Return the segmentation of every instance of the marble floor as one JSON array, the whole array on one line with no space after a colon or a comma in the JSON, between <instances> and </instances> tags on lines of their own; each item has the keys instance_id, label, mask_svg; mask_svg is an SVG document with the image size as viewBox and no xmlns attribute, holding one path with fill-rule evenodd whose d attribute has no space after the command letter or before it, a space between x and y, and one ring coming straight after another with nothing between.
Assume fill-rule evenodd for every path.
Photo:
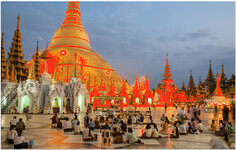
<instances>
[{"instance_id":1,"label":"marble floor","mask_svg":"<svg viewBox=\"0 0 236 150\"><path fill-rule=\"evenodd\" d=\"M100 148L107 149L208 149L211 147L210 144L211 139L215 136L207 131L210 123L213 118L217 120L222 119L222 114L215 115L212 113L207 113L202 109L200 118L205 126L204 132L198 135L196 134L192 135L190 134L186 135L182 135L179 139L171 139L167 137L163 138L155 139L142 139L145 145L137 144L112 144L106 148L101 145L101 137L100 130L96 130L92 133L98 134L98 141L86 142L82 141L82 135L74 135L71 133L65 133L61 130L56 129L52 129L50 125L52 115L29 115L33 117L27 122L25 114L1 114L1 149L12 149L13 145L7 144L5 139L6 137L6 133L9 129L9 123L13 116L17 116L18 119L23 117L23 120L26 124L26 130L24 130L23 135L27 141L28 140L33 139L34 141L33 149L102 149ZM159 129L162 122L160 119L161 115L165 112L163 108L152 108L152 114L154 122L157 123ZM142 125L131 125L137 137L141 135L141 130L145 127ZM170 118L172 114L176 115L179 110L171 107L167 109L166 115ZM85 115L85 113L79 113L78 117L81 123L81 128L83 128L83 118ZM235 148L235 134L231 138L232 143L231 148ZM96 111L88 115L93 118L101 112ZM65 114L70 120L75 116L72 114ZM188 114L188 117L191 117L191 114ZM188 121L184 122L187 124ZM232 121L234 125L234 121Z\"/></svg>"}]
</instances>

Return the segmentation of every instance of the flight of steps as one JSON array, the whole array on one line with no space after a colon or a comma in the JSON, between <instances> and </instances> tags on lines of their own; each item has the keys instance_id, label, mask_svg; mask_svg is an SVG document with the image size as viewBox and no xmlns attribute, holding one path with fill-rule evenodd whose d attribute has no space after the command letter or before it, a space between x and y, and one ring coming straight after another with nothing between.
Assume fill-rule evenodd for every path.
<instances>
[{"instance_id":1,"label":"flight of steps","mask_svg":"<svg viewBox=\"0 0 236 150\"><path fill-rule=\"evenodd\" d=\"M6 106L5 106L1 109L1 113L4 114L5 113L9 113L11 108L11 106L12 106L16 103L17 99L17 93L16 92L12 93L11 95L9 95L7 99L9 98L10 99L7 103Z\"/></svg>"}]
</instances>

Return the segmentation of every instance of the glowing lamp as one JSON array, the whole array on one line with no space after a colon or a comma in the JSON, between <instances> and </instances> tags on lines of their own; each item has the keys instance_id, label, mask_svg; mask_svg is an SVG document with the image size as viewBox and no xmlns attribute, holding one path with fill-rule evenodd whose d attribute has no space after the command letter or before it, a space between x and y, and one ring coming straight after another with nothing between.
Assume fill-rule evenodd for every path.
<instances>
[{"instance_id":1,"label":"glowing lamp","mask_svg":"<svg viewBox=\"0 0 236 150\"><path fill-rule=\"evenodd\" d=\"M110 71L106 71L106 74L109 75L110 73Z\"/></svg>"},{"instance_id":2,"label":"glowing lamp","mask_svg":"<svg viewBox=\"0 0 236 150\"><path fill-rule=\"evenodd\" d=\"M60 53L63 57L64 56L66 55L66 51L65 50L61 50Z\"/></svg>"}]
</instances>

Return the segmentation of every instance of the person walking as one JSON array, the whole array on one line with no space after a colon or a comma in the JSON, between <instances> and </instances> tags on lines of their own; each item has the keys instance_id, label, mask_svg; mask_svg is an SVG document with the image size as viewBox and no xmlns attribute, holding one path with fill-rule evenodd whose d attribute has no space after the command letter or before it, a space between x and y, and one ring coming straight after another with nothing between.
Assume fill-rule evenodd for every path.
<instances>
[{"instance_id":1,"label":"person walking","mask_svg":"<svg viewBox=\"0 0 236 150\"><path fill-rule=\"evenodd\" d=\"M167 109L167 103L165 103L165 113Z\"/></svg>"}]
</instances>

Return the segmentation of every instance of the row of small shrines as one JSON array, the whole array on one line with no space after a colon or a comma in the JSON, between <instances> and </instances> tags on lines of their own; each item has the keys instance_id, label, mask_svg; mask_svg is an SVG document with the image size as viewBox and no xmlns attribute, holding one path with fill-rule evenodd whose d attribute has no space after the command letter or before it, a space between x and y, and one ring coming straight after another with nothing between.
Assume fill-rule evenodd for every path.
<instances>
[{"instance_id":1,"label":"row of small shrines","mask_svg":"<svg viewBox=\"0 0 236 150\"><path fill-rule=\"evenodd\" d=\"M54 112L65 113L69 111L74 112L84 111L86 105L89 101L89 93L87 89L85 84L82 84L79 78L71 78L69 83L60 83L55 81L55 78L51 79L51 75L45 72L41 75L40 81L34 80L33 72L31 71L26 81L19 81L19 83L14 82L10 82L8 79L4 79L1 84L1 102L2 113L7 113L12 112L23 113L26 109L28 113L52 113Z\"/></svg>"}]
</instances>

